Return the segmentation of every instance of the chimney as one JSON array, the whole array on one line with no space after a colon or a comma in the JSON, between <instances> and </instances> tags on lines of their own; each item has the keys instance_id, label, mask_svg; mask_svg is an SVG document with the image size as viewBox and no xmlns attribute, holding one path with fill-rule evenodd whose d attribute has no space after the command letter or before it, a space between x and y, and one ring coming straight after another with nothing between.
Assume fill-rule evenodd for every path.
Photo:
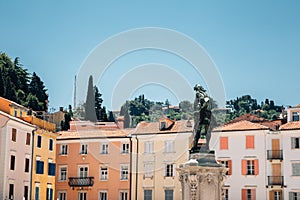
<instances>
[{"instance_id":1,"label":"chimney","mask_svg":"<svg viewBox=\"0 0 300 200\"><path fill-rule=\"evenodd\" d=\"M124 129L124 116L119 116L117 119L117 124L120 129Z\"/></svg>"}]
</instances>

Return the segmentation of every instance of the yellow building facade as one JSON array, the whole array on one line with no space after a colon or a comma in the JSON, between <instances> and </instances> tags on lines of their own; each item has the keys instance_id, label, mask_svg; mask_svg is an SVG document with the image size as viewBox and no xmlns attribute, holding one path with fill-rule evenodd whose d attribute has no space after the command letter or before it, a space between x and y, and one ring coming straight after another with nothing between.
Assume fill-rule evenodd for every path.
<instances>
[{"instance_id":1,"label":"yellow building facade","mask_svg":"<svg viewBox=\"0 0 300 200\"><path fill-rule=\"evenodd\" d=\"M55 183L56 161L56 140L57 134L43 129L39 129L34 132L33 138L34 138L33 142L32 177L32 188L31 193L32 199L37 200L53 200L55 191Z\"/></svg>"}]
</instances>

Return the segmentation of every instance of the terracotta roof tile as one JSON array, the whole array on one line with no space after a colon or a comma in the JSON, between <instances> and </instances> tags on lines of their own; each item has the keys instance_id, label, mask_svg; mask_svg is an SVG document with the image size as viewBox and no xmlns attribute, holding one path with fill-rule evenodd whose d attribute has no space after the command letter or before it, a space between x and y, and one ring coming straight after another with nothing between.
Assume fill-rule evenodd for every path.
<instances>
[{"instance_id":1,"label":"terracotta roof tile","mask_svg":"<svg viewBox=\"0 0 300 200\"><path fill-rule=\"evenodd\" d=\"M234 123L240 121L247 120L245 121L256 122L260 122L265 121L265 119L256 115L248 113L246 114L245 114L234 119L229 122L230 123Z\"/></svg>"},{"instance_id":2,"label":"terracotta roof tile","mask_svg":"<svg viewBox=\"0 0 300 200\"><path fill-rule=\"evenodd\" d=\"M89 130L83 131L63 131L59 132L60 136L56 139L70 139L89 138L100 138L119 137L125 137L131 134L133 130L134 129L115 129L113 130L93 130L87 131Z\"/></svg>"},{"instance_id":3,"label":"terracotta roof tile","mask_svg":"<svg viewBox=\"0 0 300 200\"><path fill-rule=\"evenodd\" d=\"M193 121L190 120L190 125L188 121L189 120L181 120L179 121L175 121L174 125L168 130L160 130L159 127L159 122L140 122L132 134L154 134L171 133L188 132L192 132L193 126Z\"/></svg>"},{"instance_id":4,"label":"terracotta roof tile","mask_svg":"<svg viewBox=\"0 0 300 200\"><path fill-rule=\"evenodd\" d=\"M297 121L293 122L289 122L281 126L280 125L280 130L289 130L300 129L300 121Z\"/></svg>"},{"instance_id":5,"label":"terracotta roof tile","mask_svg":"<svg viewBox=\"0 0 300 200\"><path fill-rule=\"evenodd\" d=\"M270 129L266 126L257 123L249 122L251 121L242 120L244 121L240 121L233 123L226 124L222 126L218 127L212 130L215 132L232 131L252 130L266 130Z\"/></svg>"}]
</instances>

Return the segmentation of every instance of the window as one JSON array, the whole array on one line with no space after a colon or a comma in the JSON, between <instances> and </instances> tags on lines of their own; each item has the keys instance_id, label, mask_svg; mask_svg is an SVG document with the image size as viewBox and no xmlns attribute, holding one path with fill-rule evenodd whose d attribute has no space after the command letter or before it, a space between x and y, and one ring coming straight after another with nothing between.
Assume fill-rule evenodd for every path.
<instances>
[{"instance_id":1,"label":"window","mask_svg":"<svg viewBox=\"0 0 300 200\"><path fill-rule=\"evenodd\" d=\"M247 175L254 175L254 161L252 160L247 160Z\"/></svg>"},{"instance_id":2,"label":"window","mask_svg":"<svg viewBox=\"0 0 300 200\"><path fill-rule=\"evenodd\" d=\"M295 176L300 176L300 163L292 163L292 175Z\"/></svg>"},{"instance_id":3,"label":"window","mask_svg":"<svg viewBox=\"0 0 300 200\"><path fill-rule=\"evenodd\" d=\"M30 159L29 158L25 158L25 170L24 171L28 173L29 171Z\"/></svg>"},{"instance_id":4,"label":"window","mask_svg":"<svg viewBox=\"0 0 300 200\"><path fill-rule=\"evenodd\" d=\"M129 153L129 143L124 143L123 145L122 143L122 148L121 153Z\"/></svg>"},{"instance_id":5,"label":"window","mask_svg":"<svg viewBox=\"0 0 300 200\"><path fill-rule=\"evenodd\" d=\"M254 137L252 134L251 136L249 135L247 136L246 137L246 149L254 149Z\"/></svg>"},{"instance_id":6,"label":"window","mask_svg":"<svg viewBox=\"0 0 300 200\"><path fill-rule=\"evenodd\" d=\"M165 190L165 200L173 200L173 190Z\"/></svg>"},{"instance_id":7,"label":"window","mask_svg":"<svg viewBox=\"0 0 300 200\"><path fill-rule=\"evenodd\" d=\"M165 172L165 176L168 177L173 177L174 175L174 165L172 164L167 164L166 167Z\"/></svg>"},{"instance_id":8,"label":"window","mask_svg":"<svg viewBox=\"0 0 300 200\"><path fill-rule=\"evenodd\" d=\"M44 162L39 160L37 160L36 163L36 174L44 174Z\"/></svg>"},{"instance_id":9,"label":"window","mask_svg":"<svg viewBox=\"0 0 300 200\"><path fill-rule=\"evenodd\" d=\"M162 130L166 129L166 122L160 122L160 130Z\"/></svg>"},{"instance_id":10,"label":"window","mask_svg":"<svg viewBox=\"0 0 300 200\"><path fill-rule=\"evenodd\" d=\"M256 190L254 189L242 189L242 200L255 200L256 198Z\"/></svg>"},{"instance_id":11,"label":"window","mask_svg":"<svg viewBox=\"0 0 300 200\"><path fill-rule=\"evenodd\" d=\"M39 187L37 185L35 188L35 200L39 200Z\"/></svg>"},{"instance_id":12,"label":"window","mask_svg":"<svg viewBox=\"0 0 300 200\"><path fill-rule=\"evenodd\" d=\"M49 150L52 151L53 151L53 139L49 139Z\"/></svg>"},{"instance_id":13,"label":"window","mask_svg":"<svg viewBox=\"0 0 300 200\"><path fill-rule=\"evenodd\" d=\"M14 117L17 117L17 110L15 108L14 113Z\"/></svg>"},{"instance_id":14,"label":"window","mask_svg":"<svg viewBox=\"0 0 300 200\"><path fill-rule=\"evenodd\" d=\"M16 142L16 140L17 130L14 128L12 128L12 141L15 142Z\"/></svg>"},{"instance_id":15,"label":"window","mask_svg":"<svg viewBox=\"0 0 300 200\"><path fill-rule=\"evenodd\" d=\"M88 150L88 145L86 144L81 144L81 147L80 154L84 154L83 155L87 154Z\"/></svg>"},{"instance_id":16,"label":"window","mask_svg":"<svg viewBox=\"0 0 300 200\"><path fill-rule=\"evenodd\" d=\"M228 137L220 137L220 150L228 150Z\"/></svg>"},{"instance_id":17,"label":"window","mask_svg":"<svg viewBox=\"0 0 300 200\"><path fill-rule=\"evenodd\" d=\"M107 195L107 191L100 191L99 194L99 200L107 200L108 199Z\"/></svg>"},{"instance_id":18,"label":"window","mask_svg":"<svg viewBox=\"0 0 300 200\"><path fill-rule=\"evenodd\" d=\"M153 142L151 141L147 141L149 142L145 142L145 146L144 153L153 153Z\"/></svg>"},{"instance_id":19,"label":"window","mask_svg":"<svg viewBox=\"0 0 300 200\"><path fill-rule=\"evenodd\" d=\"M20 111L20 118L22 118L22 111Z\"/></svg>"},{"instance_id":20,"label":"window","mask_svg":"<svg viewBox=\"0 0 300 200\"><path fill-rule=\"evenodd\" d=\"M68 153L68 145L66 144L61 144L60 147L60 155L67 155Z\"/></svg>"},{"instance_id":21,"label":"window","mask_svg":"<svg viewBox=\"0 0 300 200\"><path fill-rule=\"evenodd\" d=\"M58 192L58 200L67 200L66 196L66 192Z\"/></svg>"},{"instance_id":22,"label":"window","mask_svg":"<svg viewBox=\"0 0 300 200\"><path fill-rule=\"evenodd\" d=\"M79 176L80 178L84 178L88 177L88 167L79 167Z\"/></svg>"},{"instance_id":23,"label":"window","mask_svg":"<svg viewBox=\"0 0 300 200\"><path fill-rule=\"evenodd\" d=\"M298 137L292 137L291 140L292 149L299 149L300 147L300 138Z\"/></svg>"},{"instance_id":24,"label":"window","mask_svg":"<svg viewBox=\"0 0 300 200\"><path fill-rule=\"evenodd\" d=\"M289 192L289 200L300 200L300 192Z\"/></svg>"},{"instance_id":25,"label":"window","mask_svg":"<svg viewBox=\"0 0 300 200\"><path fill-rule=\"evenodd\" d=\"M274 200L281 200L281 192L279 191L274 191Z\"/></svg>"},{"instance_id":26,"label":"window","mask_svg":"<svg viewBox=\"0 0 300 200\"><path fill-rule=\"evenodd\" d=\"M121 165L120 178L122 180L128 180L128 165Z\"/></svg>"},{"instance_id":27,"label":"window","mask_svg":"<svg viewBox=\"0 0 300 200\"><path fill-rule=\"evenodd\" d=\"M24 186L24 200L28 200L29 198L28 197L29 191L29 187L28 186Z\"/></svg>"},{"instance_id":28,"label":"window","mask_svg":"<svg viewBox=\"0 0 300 200\"><path fill-rule=\"evenodd\" d=\"M153 176L154 168L154 164L152 162L148 162L144 164L144 177L147 178L152 178Z\"/></svg>"},{"instance_id":29,"label":"window","mask_svg":"<svg viewBox=\"0 0 300 200\"><path fill-rule=\"evenodd\" d=\"M292 121L299 121L299 113L297 112L292 112Z\"/></svg>"},{"instance_id":30,"label":"window","mask_svg":"<svg viewBox=\"0 0 300 200\"><path fill-rule=\"evenodd\" d=\"M152 190L144 190L144 200L152 200Z\"/></svg>"},{"instance_id":31,"label":"window","mask_svg":"<svg viewBox=\"0 0 300 200\"><path fill-rule=\"evenodd\" d=\"M27 133L26 140L26 145L30 145L31 141L30 142L31 138L31 134L29 133Z\"/></svg>"},{"instance_id":32,"label":"window","mask_svg":"<svg viewBox=\"0 0 300 200\"><path fill-rule=\"evenodd\" d=\"M232 161L230 160L221 160L220 163L224 165L224 167L228 168L227 169L226 175L231 175L232 173Z\"/></svg>"},{"instance_id":33,"label":"window","mask_svg":"<svg viewBox=\"0 0 300 200\"><path fill-rule=\"evenodd\" d=\"M37 137L37 147L40 148L41 148L42 137L43 136L39 135Z\"/></svg>"},{"instance_id":34,"label":"window","mask_svg":"<svg viewBox=\"0 0 300 200\"><path fill-rule=\"evenodd\" d=\"M258 175L259 171L258 166L258 160L256 159L254 160L242 160L242 175Z\"/></svg>"},{"instance_id":35,"label":"window","mask_svg":"<svg viewBox=\"0 0 300 200\"><path fill-rule=\"evenodd\" d=\"M100 153L103 154L108 154L108 144L101 144L101 148Z\"/></svg>"},{"instance_id":36,"label":"window","mask_svg":"<svg viewBox=\"0 0 300 200\"><path fill-rule=\"evenodd\" d=\"M59 178L58 176L59 180L60 181L66 181L67 179L67 167L59 167Z\"/></svg>"},{"instance_id":37,"label":"window","mask_svg":"<svg viewBox=\"0 0 300 200\"><path fill-rule=\"evenodd\" d=\"M10 170L15 170L15 155L11 155L10 162Z\"/></svg>"},{"instance_id":38,"label":"window","mask_svg":"<svg viewBox=\"0 0 300 200\"><path fill-rule=\"evenodd\" d=\"M174 152L174 141L165 141L165 150L164 148L165 152L169 153Z\"/></svg>"},{"instance_id":39,"label":"window","mask_svg":"<svg viewBox=\"0 0 300 200\"><path fill-rule=\"evenodd\" d=\"M46 200L53 200L53 189L51 188L47 188L47 193Z\"/></svg>"},{"instance_id":40,"label":"window","mask_svg":"<svg viewBox=\"0 0 300 200\"><path fill-rule=\"evenodd\" d=\"M87 200L87 193L85 192L78 192L78 200Z\"/></svg>"},{"instance_id":41,"label":"window","mask_svg":"<svg viewBox=\"0 0 300 200\"><path fill-rule=\"evenodd\" d=\"M14 184L9 184L9 199L12 200L14 199Z\"/></svg>"},{"instance_id":42,"label":"window","mask_svg":"<svg viewBox=\"0 0 300 200\"><path fill-rule=\"evenodd\" d=\"M56 166L56 164L54 163L48 163L48 175L51 176L55 176Z\"/></svg>"},{"instance_id":43,"label":"window","mask_svg":"<svg viewBox=\"0 0 300 200\"><path fill-rule=\"evenodd\" d=\"M126 191L121 191L120 194L120 200L128 200L128 192Z\"/></svg>"},{"instance_id":44,"label":"window","mask_svg":"<svg viewBox=\"0 0 300 200\"><path fill-rule=\"evenodd\" d=\"M108 168L104 166L101 166L100 169L100 180L108 180Z\"/></svg>"},{"instance_id":45,"label":"window","mask_svg":"<svg viewBox=\"0 0 300 200\"><path fill-rule=\"evenodd\" d=\"M224 200L229 200L229 190L228 189L224 189Z\"/></svg>"}]
</instances>

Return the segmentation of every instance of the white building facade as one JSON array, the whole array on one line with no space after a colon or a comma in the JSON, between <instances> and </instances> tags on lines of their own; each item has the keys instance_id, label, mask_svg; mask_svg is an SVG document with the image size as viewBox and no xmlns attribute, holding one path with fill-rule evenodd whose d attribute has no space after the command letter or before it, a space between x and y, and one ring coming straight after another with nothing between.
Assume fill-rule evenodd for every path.
<instances>
[{"instance_id":1,"label":"white building facade","mask_svg":"<svg viewBox=\"0 0 300 200\"><path fill-rule=\"evenodd\" d=\"M0 111L0 162L2 165L0 168L0 199L23 199L28 200L30 197L31 190L30 186L31 176L32 143L32 132L36 127L17 118Z\"/></svg>"}]
</instances>

